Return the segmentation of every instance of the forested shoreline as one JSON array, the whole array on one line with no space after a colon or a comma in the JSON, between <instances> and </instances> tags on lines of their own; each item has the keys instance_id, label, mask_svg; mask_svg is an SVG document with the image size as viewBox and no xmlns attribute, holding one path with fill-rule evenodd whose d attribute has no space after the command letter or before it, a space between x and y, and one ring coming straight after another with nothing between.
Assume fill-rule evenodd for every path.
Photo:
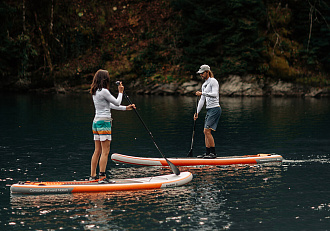
<instances>
[{"instance_id":1,"label":"forested shoreline","mask_svg":"<svg viewBox=\"0 0 330 231\"><path fill-rule=\"evenodd\" d=\"M75 88L87 89L94 74L100 68L108 70L112 79L130 82L132 86L144 88L153 84L180 84L197 79L195 73L199 66L205 63L210 65L216 77L220 82L224 82L231 76L253 76L254 82L267 81L282 81L307 87L315 87L329 89L330 53L330 4L323 0L210 0L206 1L194 0L179 0L173 1L157 0L141 1L115 0L111 1L57 0L40 1L34 0L6 0L0 3L0 16L2 24L1 35L0 89L9 91L54 88L60 89Z\"/></svg>"}]
</instances>

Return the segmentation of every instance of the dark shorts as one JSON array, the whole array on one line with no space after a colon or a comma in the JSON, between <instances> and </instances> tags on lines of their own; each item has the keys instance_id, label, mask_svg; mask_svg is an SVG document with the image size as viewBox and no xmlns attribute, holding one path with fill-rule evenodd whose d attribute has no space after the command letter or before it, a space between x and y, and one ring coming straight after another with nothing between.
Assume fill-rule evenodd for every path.
<instances>
[{"instance_id":1,"label":"dark shorts","mask_svg":"<svg viewBox=\"0 0 330 231\"><path fill-rule=\"evenodd\" d=\"M207 113L205 119L204 128L209 129L213 129L211 130L216 131L217 126L222 112L221 107L216 107L208 109L207 108Z\"/></svg>"}]
</instances>

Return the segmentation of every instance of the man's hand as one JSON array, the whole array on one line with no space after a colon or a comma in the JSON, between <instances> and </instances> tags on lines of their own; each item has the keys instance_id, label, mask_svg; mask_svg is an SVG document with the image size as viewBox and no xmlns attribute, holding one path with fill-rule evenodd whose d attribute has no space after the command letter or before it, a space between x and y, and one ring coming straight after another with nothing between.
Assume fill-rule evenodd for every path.
<instances>
[{"instance_id":1,"label":"man's hand","mask_svg":"<svg viewBox=\"0 0 330 231\"><path fill-rule=\"evenodd\" d=\"M196 112L194 115L194 120L197 120L198 116L198 114Z\"/></svg>"},{"instance_id":2,"label":"man's hand","mask_svg":"<svg viewBox=\"0 0 330 231\"><path fill-rule=\"evenodd\" d=\"M201 96L202 94L202 92L198 91L194 94L197 96Z\"/></svg>"}]
</instances>

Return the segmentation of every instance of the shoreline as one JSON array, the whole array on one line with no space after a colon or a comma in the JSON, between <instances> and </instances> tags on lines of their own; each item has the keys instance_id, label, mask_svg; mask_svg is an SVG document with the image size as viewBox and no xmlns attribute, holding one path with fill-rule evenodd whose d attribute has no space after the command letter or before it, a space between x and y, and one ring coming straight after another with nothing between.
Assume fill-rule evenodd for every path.
<instances>
[{"instance_id":1,"label":"shoreline","mask_svg":"<svg viewBox=\"0 0 330 231\"><path fill-rule=\"evenodd\" d=\"M301 84L269 79L267 80L263 79L259 79L253 76L247 76L243 77L232 75L223 81L219 81L220 88L219 91L220 96L235 97L312 97L317 98L326 97L330 97L330 86L322 87L318 87L306 86ZM146 95L161 95L165 96L170 95L177 95L194 96L195 92L201 89L202 81L191 80L183 83L179 83L174 81L170 83L160 83L154 82L147 84L138 79L138 80L128 82L125 84L125 90L131 94ZM14 88L6 89L8 90L2 89L2 92L27 92L45 94L60 94L83 93L89 93L90 84L84 84L72 87L58 85L48 88L44 88L30 89L29 85L16 84ZM109 89L114 89L116 85L112 84Z\"/></svg>"}]
</instances>

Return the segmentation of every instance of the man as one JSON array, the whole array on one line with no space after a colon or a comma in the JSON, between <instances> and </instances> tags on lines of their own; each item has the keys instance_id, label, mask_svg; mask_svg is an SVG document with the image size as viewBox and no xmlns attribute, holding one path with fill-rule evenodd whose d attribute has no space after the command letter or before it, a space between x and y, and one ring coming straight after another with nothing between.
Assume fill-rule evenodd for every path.
<instances>
[{"instance_id":1,"label":"man","mask_svg":"<svg viewBox=\"0 0 330 231\"><path fill-rule=\"evenodd\" d=\"M204 129L206 153L202 155L196 156L199 158L206 158L211 159L217 157L215 149L215 144L214 139L211 132L216 130L221 114L221 108L219 102L219 86L218 82L215 78L209 66L204 64L200 68L197 73L198 75L199 73L204 82L202 86L202 91L197 91L196 94L197 96L201 96L197 108L197 113L194 114L194 120L198 119L198 115L201 110L206 100L206 105L207 113L205 118Z\"/></svg>"}]
</instances>

